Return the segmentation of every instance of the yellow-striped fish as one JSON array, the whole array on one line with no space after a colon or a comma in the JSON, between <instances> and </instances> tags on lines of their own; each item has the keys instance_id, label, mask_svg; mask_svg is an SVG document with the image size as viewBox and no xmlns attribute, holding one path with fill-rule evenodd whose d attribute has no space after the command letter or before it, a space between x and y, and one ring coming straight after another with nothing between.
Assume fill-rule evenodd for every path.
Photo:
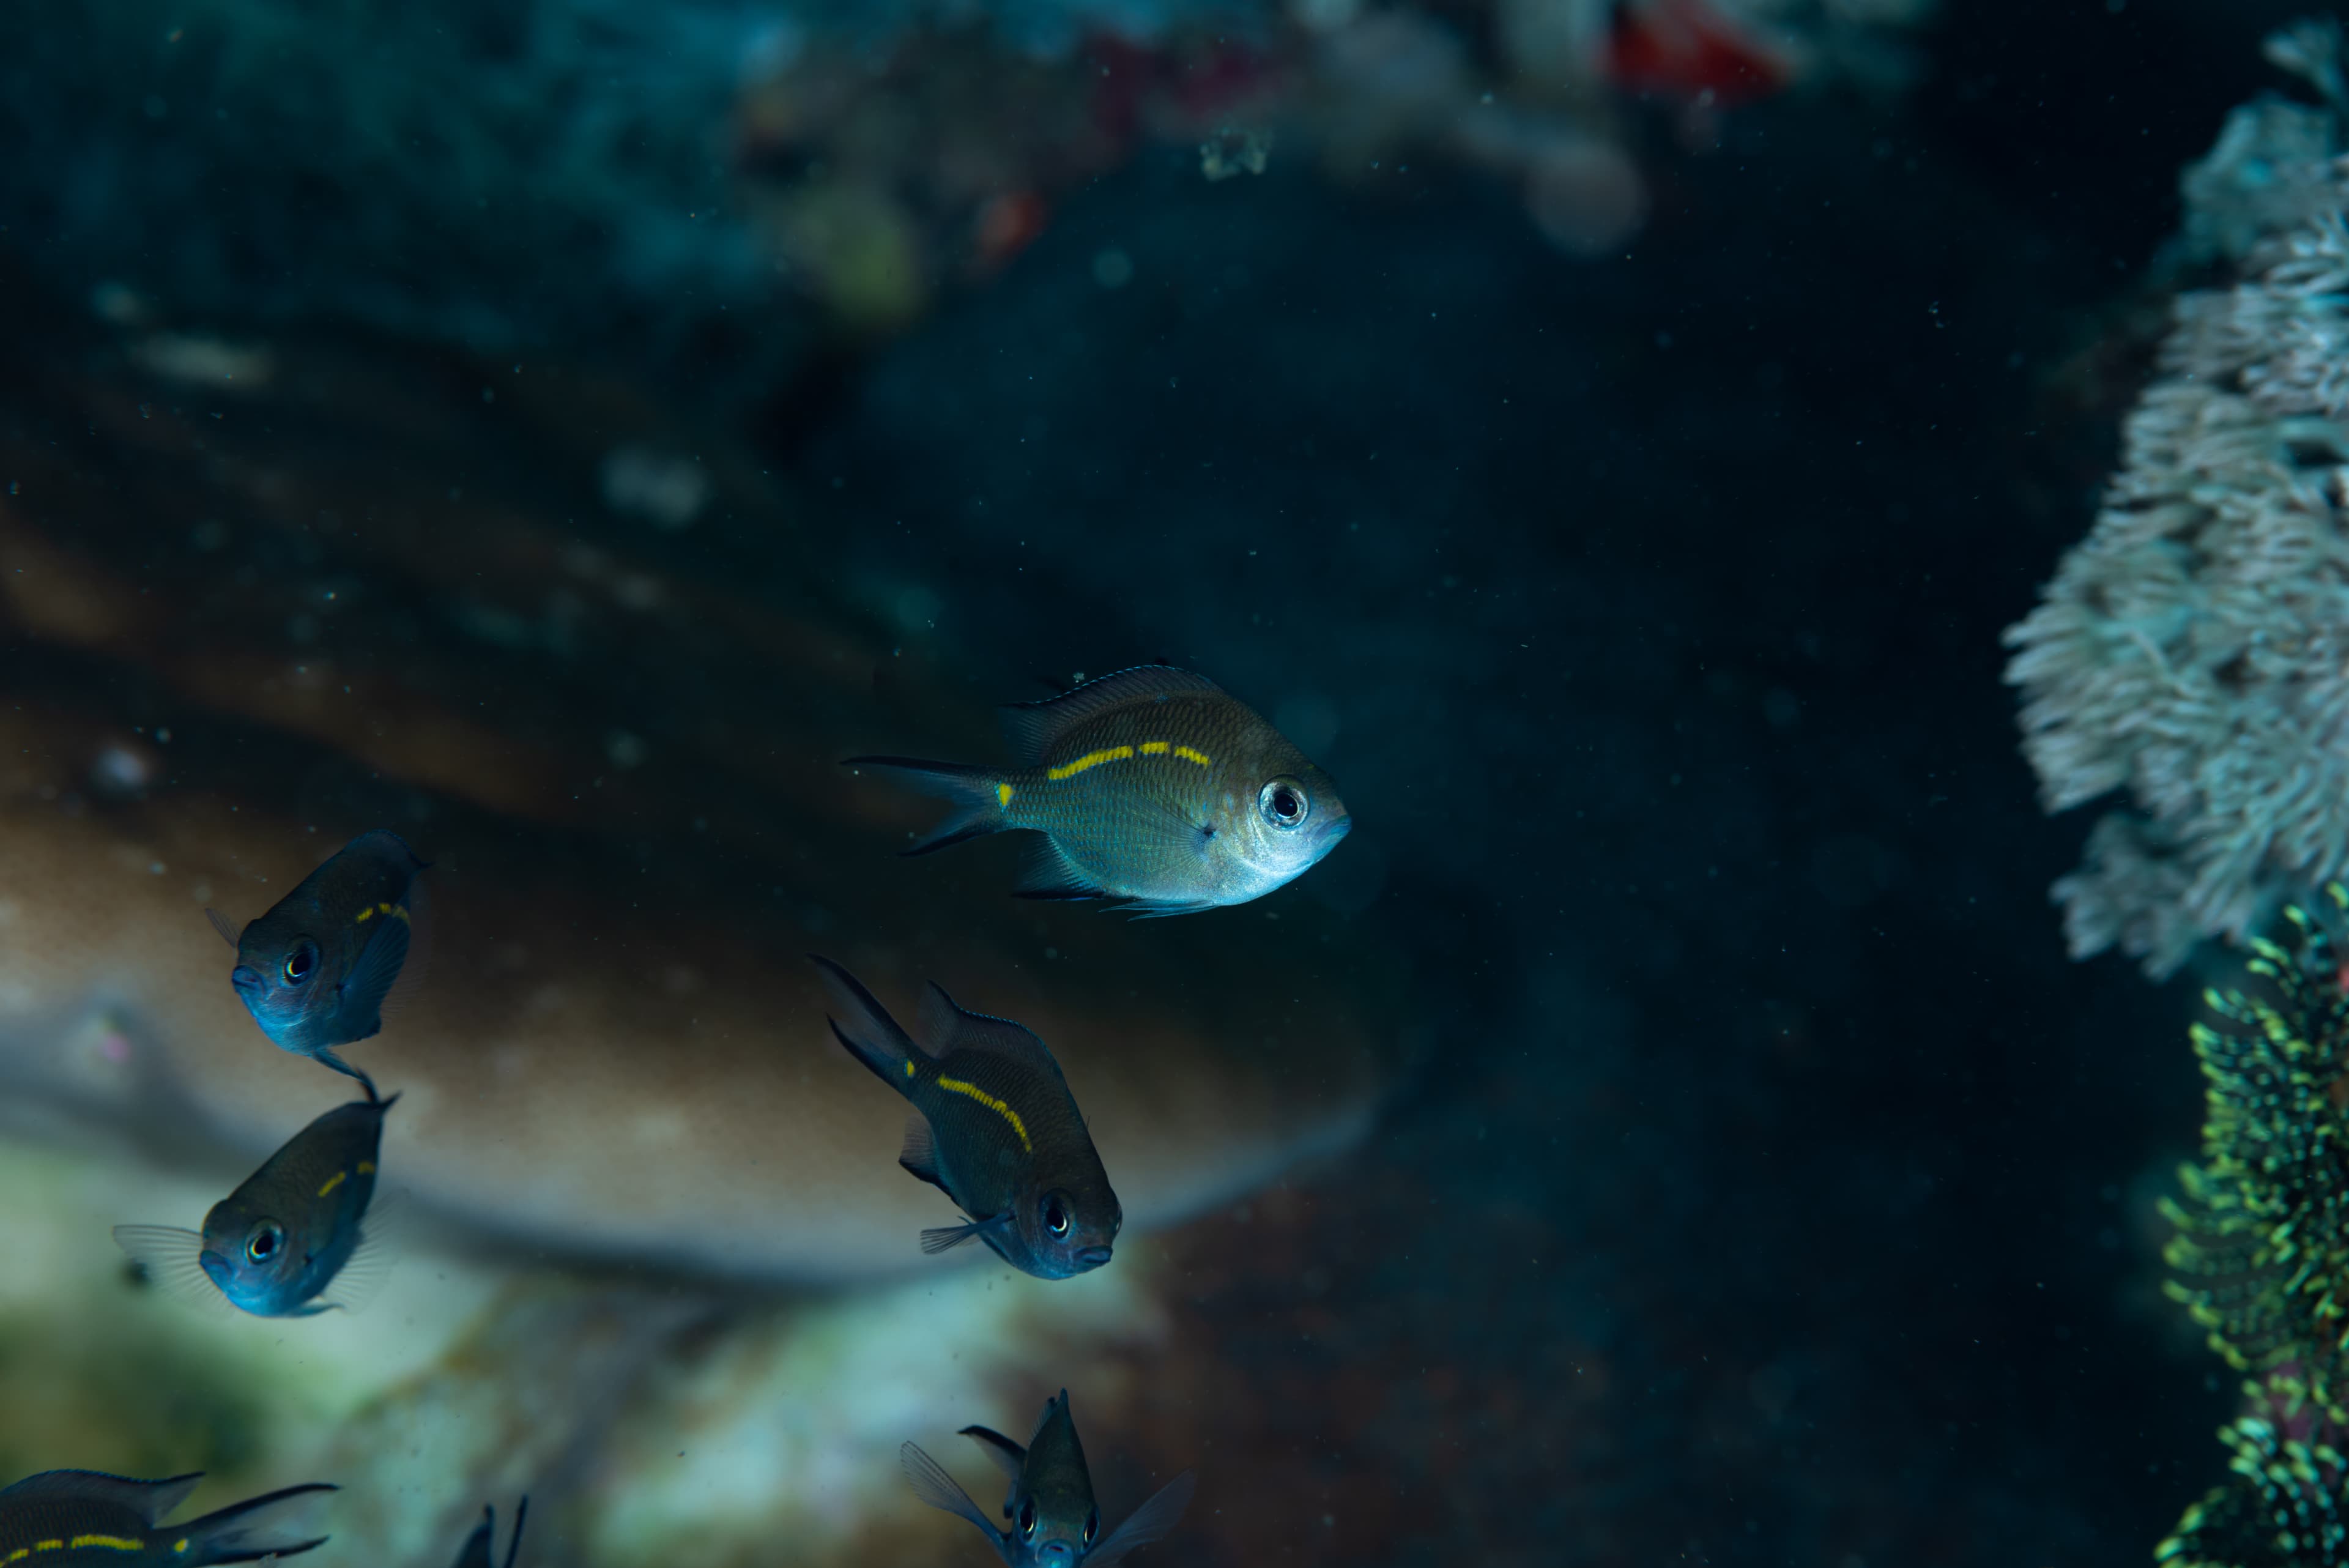
<instances>
[{"instance_id":1,"label":"yellow-striped fish","mask_svg":"<svg viewBox=\"0 0 2349 1568\"><path fill-rule=\"evenodd\" d=\"M1187 913L1254 900L1295 878L1330 852L1352 825L1330 779L1260 716L1203 677L1166 666L1143 666L1097 679L1053 699L1005 708L1007 728L1023 765L999 769L891 757L853 757L846 765L884 770L956 803L957 810L906 854L924 854L979 835L1020 828L1037 833L1018 893L1033 898L1112 898L1143 917Z\"/></svg>"},{"instance_id":2,"label":"yellow-striped fish","mask_svg":"<svg viewBox=\"0 0 2349 1568\"><path fill-rule=\"evenodd\" d=\"M181 1504L202 1479L201 1471L153 1481L90 1471L66 1469L37 1473L0 1490L0 1564L69 1568L102 1563L132 1568L244 1563L302 1554L325 1542L325 1535L303 1539L304 1531L288 1527L289 1502L337 1489L320 1482L276 1490L174 1527L160 1522Z\"/></svg>"},{"instance_id":3,"label":"yellow-striped fish","mask_svg":"<svg viewBox=\"0 0 2349 1568\"><path fill-rule=\"evenodd\" d=\"M910 1174L938 1188L961 1208L970 1223L922 1231L923 1251L938 1253L977 1237L1014 1267L1040 1279L1064 1279L1109 1262L1123 1215L1081 1116L1057 1064L1039 1037L1016 1023L967 1012L936 985L929 986L922 1020L928 1048L916 1043L853 975L829 960L813 954L835 1007L833 1032L851 1054L913 1106L899 1164Z\"/></svg>"}]
</instances>

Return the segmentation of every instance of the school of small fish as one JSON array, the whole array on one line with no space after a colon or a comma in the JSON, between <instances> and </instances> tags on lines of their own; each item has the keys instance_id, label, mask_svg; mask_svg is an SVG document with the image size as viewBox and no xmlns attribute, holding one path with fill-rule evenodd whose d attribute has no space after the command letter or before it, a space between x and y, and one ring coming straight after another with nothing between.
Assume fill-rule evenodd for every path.
<instances>
[{"instance_id":1,"label":"school of small fish","mask_svg":"<svg viewBox=\"0 0 2349 1568\"><path fill-rule=\"evenodd\" d=\"M1352 822L1329 777L1261 717L1202 677L1165 666L1141 666L1081 684L1058 697L1003 710L1019 764L1007 770L880 756L849 760L948 799L952 815L905 853L922 854L984 833L1031 834L1020 898L1107 900L1141 919L1190 913L1253 901L1304 874L1345 836ZM365 1097L334 1107L299 1130L205 1215L201 1229L124 1223L112 1235L146 1278L191 1305L283 1320L364 1306L395 1258L378 1177L384 1119L398 1102L336 1049L373 1039L420 972L423 861L398 835L379 829L356 836L243 929L212 909L205 916L236 952L229 983L270 1042L357 1081ZM899 1166L953 1201L963 1221L922 1231L920 1251L939 1255L976 1238L1015 1270L1042 1280L1067 1279L1109 1264L1124 1214L1071 1087L1046 1043L1016 1022L966 1009L933 982L916 1016L917 1040L843 967L811 954L832 999L836 1041L911 1107ZM110 1563L228 1563L300 1554L324 1544L295 1517L333 1485L305 1482L166 1527L202 1475L145 1480L67 1469L35 1474L0 1491L0 1568ZM964 1428L1010 1483L999 1525L920 1447L905 1442L900 1462L920 1501L970 1521L1011 1568L1109 1563L1173 1531L1195 1489L1186 1471L1105 1533L1065 1388L1023 1446L986 1427ZM495 1512L486 1507L454 1568L495 1568ZM513 1568L527 1510L523 1500L503 1563Z\"/></svg>"}]
</instances>

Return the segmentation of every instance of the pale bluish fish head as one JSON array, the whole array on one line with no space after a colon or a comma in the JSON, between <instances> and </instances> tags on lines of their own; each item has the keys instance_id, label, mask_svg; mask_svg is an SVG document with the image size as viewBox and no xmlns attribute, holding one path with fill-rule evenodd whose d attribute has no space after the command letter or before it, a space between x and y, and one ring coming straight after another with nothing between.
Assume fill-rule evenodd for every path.
<instances>
[{"instance_id":1,"label":"pale bluish fish head","mask_svg":"<svg viewBox=\"0 0 2349 1568\"><path fill-rule=\"evenodd\" d=\"M1284 744L1261 778L1253 779L1253 794L1237 792L1226 797L1225 813L1238 861L1225 902L1238 903L1260 897L1299 877L1330 853L1351 829L1351 817L1328 774Z\"/></svg>"},{"instance_id":2,"label":"pale bluish fish head","mask_svg":"<svg viewBox=\"0 0 2349 1568\"><path fill-rule=\"evenodd\" d=\"M336 989L326 972L329 960L320 942L305 931L275 929L282 922L267 919L252 922L240 939L237 962L230 981L257 1024L274 1043L289 1051L304 1052L340 1044L330 1028L337 1003Z\"/></svg>"},{"instance_id":3,"label":"pale bluish fish head","mask_svg":"<svg viewBox=\"0 0 2349 1568\"><path fill-rule=\"evenodd\" d=\"M1070 1409L1065 1390L1049 1404L1030 1443L1014 1498L1009 1530L1011 1541L1023 1563L1073 1568L1090 1550L1100 1535L1100 1518L1087 1465Z\"/></svg>"},{"instance_id":4,"label":"pale bluish fish head","mask_svg":"<svg viewBox=\"0 0 2349 1568\"><path fill-rule=\"evenodd\" d=\"M206 1216L200 1265L230 1302L243 1311L263 1316L280 1315L299 1305L305 1297L309 1262L303 1242L277 1217L258 1212L234 1196L215 1205Z\"/></svg>"},{"instance_id":5,"label":"pale bluish fish head","mask_svg":"<svg viewBox=\"0 0 2349 1568\"><path fill-rule=\"evenodd\" d=\"M1016 1199L1010 1232L996 1240L996 1251L1015 1267L1035 1277L1058 1280L1072 1277L1110 1262L1123 1217L1122 1206L1103 1176L1097 1180L1079 1179Z\"/></svg>"}]
</instances>

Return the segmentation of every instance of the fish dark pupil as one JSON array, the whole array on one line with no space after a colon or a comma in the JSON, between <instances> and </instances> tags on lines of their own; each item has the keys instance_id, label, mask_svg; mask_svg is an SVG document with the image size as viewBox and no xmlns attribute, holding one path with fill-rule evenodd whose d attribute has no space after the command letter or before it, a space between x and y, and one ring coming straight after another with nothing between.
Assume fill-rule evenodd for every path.
<instances>
[{"instance_id":1,"label":"fish dark pupil","mask_svg":"<svg viewBox=\"0 0 2349 1568\"><path fill-rule=\"evenodd\" d=\"M253 1238L248 1248L250 1256L256 1262L262 1262L273 1255L277 1247L277 1238L274 1232L264 1231Z\"/></svg>"},{"instance_id":2,"label":"fish dark pupil","mask_svg":"<svg viewBox=\"0 0 2349 1568\"><path fill-rule=\"evenodd\" d=\"M297 981L305 978L312 970L315 961L313 955L305 949L296 950L287 958L285 967L285 974L289 981Z\"/></svg>"},{"instance_id":3,"label":"fish dark pupil","mask_svg":"<svg viewBox=\"0 0 2349 1568\"><path fill-rule=\"evenodd\" d=\"M1020 1526L1023 1536L1033 1536L1036 1524L1036 1515L1033 1501L1031 1500L1023 1503L1020 1513Z\"/></svg>"},{"instance_id":4,"label":"fish dark pupil","mask_svg":"<svg viewBox=\"0 0 2349 1568\"><path fill-rule=\"evenodd\" d=\"M1284 790L1275 793L1274 803L1276 814L1284 819L1293 819L1299 813L1299 804L1296 796L1290 792Z\"/></svg>"}]
</instances>

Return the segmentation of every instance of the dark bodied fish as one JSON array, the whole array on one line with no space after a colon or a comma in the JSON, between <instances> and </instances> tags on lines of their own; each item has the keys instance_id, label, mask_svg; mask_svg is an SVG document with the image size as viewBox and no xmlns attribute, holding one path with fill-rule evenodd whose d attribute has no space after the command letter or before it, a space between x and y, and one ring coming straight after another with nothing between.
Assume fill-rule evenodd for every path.
<instances>
[{"instance_id":1,"label":"dark bodied fish","mask_svg":"<svg viewBox=\"0 0 2349 1568\"><path fill-rule=\"evenodd\" d=\"M238 952L230 981L263 1032L282 1049L311 1057L374 1088L370 1078L336 1055L335 1047L370 1038L381 1029L381 1007L410 955L415 875L426 867L398 835L380 829L360 835L310 873L271 909L235 933L227 917L208 909L206 917Z\"/></svg>"},{"instance_id":2,"label":"dark bodied fish","mask_svg":"<svg viewBox=\"0 0 2349 1568\"><path fill-rule=\"evenodd\" d=\"M1040 1038L1018 1023L963 1010L934 984L925 999L922 1025L932 1049L916 1044L862 984L836 963L813 954L841 1016L832 1019L833 1031L850 1054L908 1100L914 1107L899 1163L911 1174L939 1188L960 1207L971 1223L922 1231L923 1252L938 1253L977 1236L1019 1271L1044 1279L1068 1278L1109 1262L1123 1214L1085 1125L1057 1064Z\"/></svg>"},{"instance_id":3,"label":"dark bodied fish","mask_svg":"<svg viewBox=\"0 0 2349 1568\"><path fill-rule=\"evenodd\" d=\"M0 1490L0 1565L27 1564L29 1568L80 1568L99 1563L136 1568L140 1565L239 1563L310 1552L329 1538L304 1539L273 1517L294 1499L338 1490L330 1484L310 1483L271 1492L177 1526L164 1527L160 1521L181 1504L202 1479L201 1472L159 1480L136 1480L86 1470L62 1469L36 1474Z\"/></svg>"},{"instance_id":4,"label":"dark bodied fish","mask_svg":"<svg viewBox=\"0 0 2349 1568\"><path fill-rule=\"evenodd\" d=\"M467 1537L453 1568L499 1568L494 1560L495 1517L493 1506L485 1506L482 1522ZM512 1568L518 1555L519 1544L526 1521L528 1499L525 1495L519 1502L503 1568Z\"/></svg>"},{"instance_id":5,"label":"dark bodied fish","mask_svg":"<svg viewBox=\"0 0 2349 1568\"><path fill-rule=\"evenodd\" d=\"M1097 679L1053 699L1005 708L1005 723L1022 766L997 769L893 757L853 757L845 765L883 770L957 804L955 812L906 854L923 854L981 835L1019 828L1036 832L1018 894L1030 898L1121 900L1139 917L1174 915L1251 901L1286 884L1316 864L1349 833L1352 823L1330 778L1260 716L1203 677L1164 666L1143 666Z\"/></svg>"},{"instance_id":6,"label":"dark bodied fish","mask_svg":"<svg viewBox=\"0 0 2349 1568\"><path fill-rule=\"evenodd\" d=\"M119 1245L157 1282L176 1294L202 1305L223 1296L234 1307L259 1316L307 1316L336 1306L355 1310L372 1295L390 1261L388 1249L367 1214L376 1183L383 1116L399 1097L347 1103L322 1115L282 1147L250 1178L208 1212L202 1232L160 1226L118 1225L112 1232Z\"/></svg>"},{"instance_id":7,"label":"dark bodied fish","mask_svg":"<svg viewBox=\"0 0 2349 1568\"><path fill-rule=\"evenodd\" d=\"M1105 1565L1171 1532L1195 1490L1195 1477L1186 1471L1154 1495L1105 1538L1101 1538L1101 1520L1084 1456L1064 1391L1048 1402L1035 1433L1026 1449L987 1427L965 1427L961 1434L975 1438L1009 1477L1009 1492L1003 1509L1006 1527L994 1524L952 1478L926 1452L910 1441L901 1447L901 1464L917 1495L928 1505L967 1518L985 1534L1010 1568L1072 1568L1081 1563Z\"/></svg>"}]
</instances>

